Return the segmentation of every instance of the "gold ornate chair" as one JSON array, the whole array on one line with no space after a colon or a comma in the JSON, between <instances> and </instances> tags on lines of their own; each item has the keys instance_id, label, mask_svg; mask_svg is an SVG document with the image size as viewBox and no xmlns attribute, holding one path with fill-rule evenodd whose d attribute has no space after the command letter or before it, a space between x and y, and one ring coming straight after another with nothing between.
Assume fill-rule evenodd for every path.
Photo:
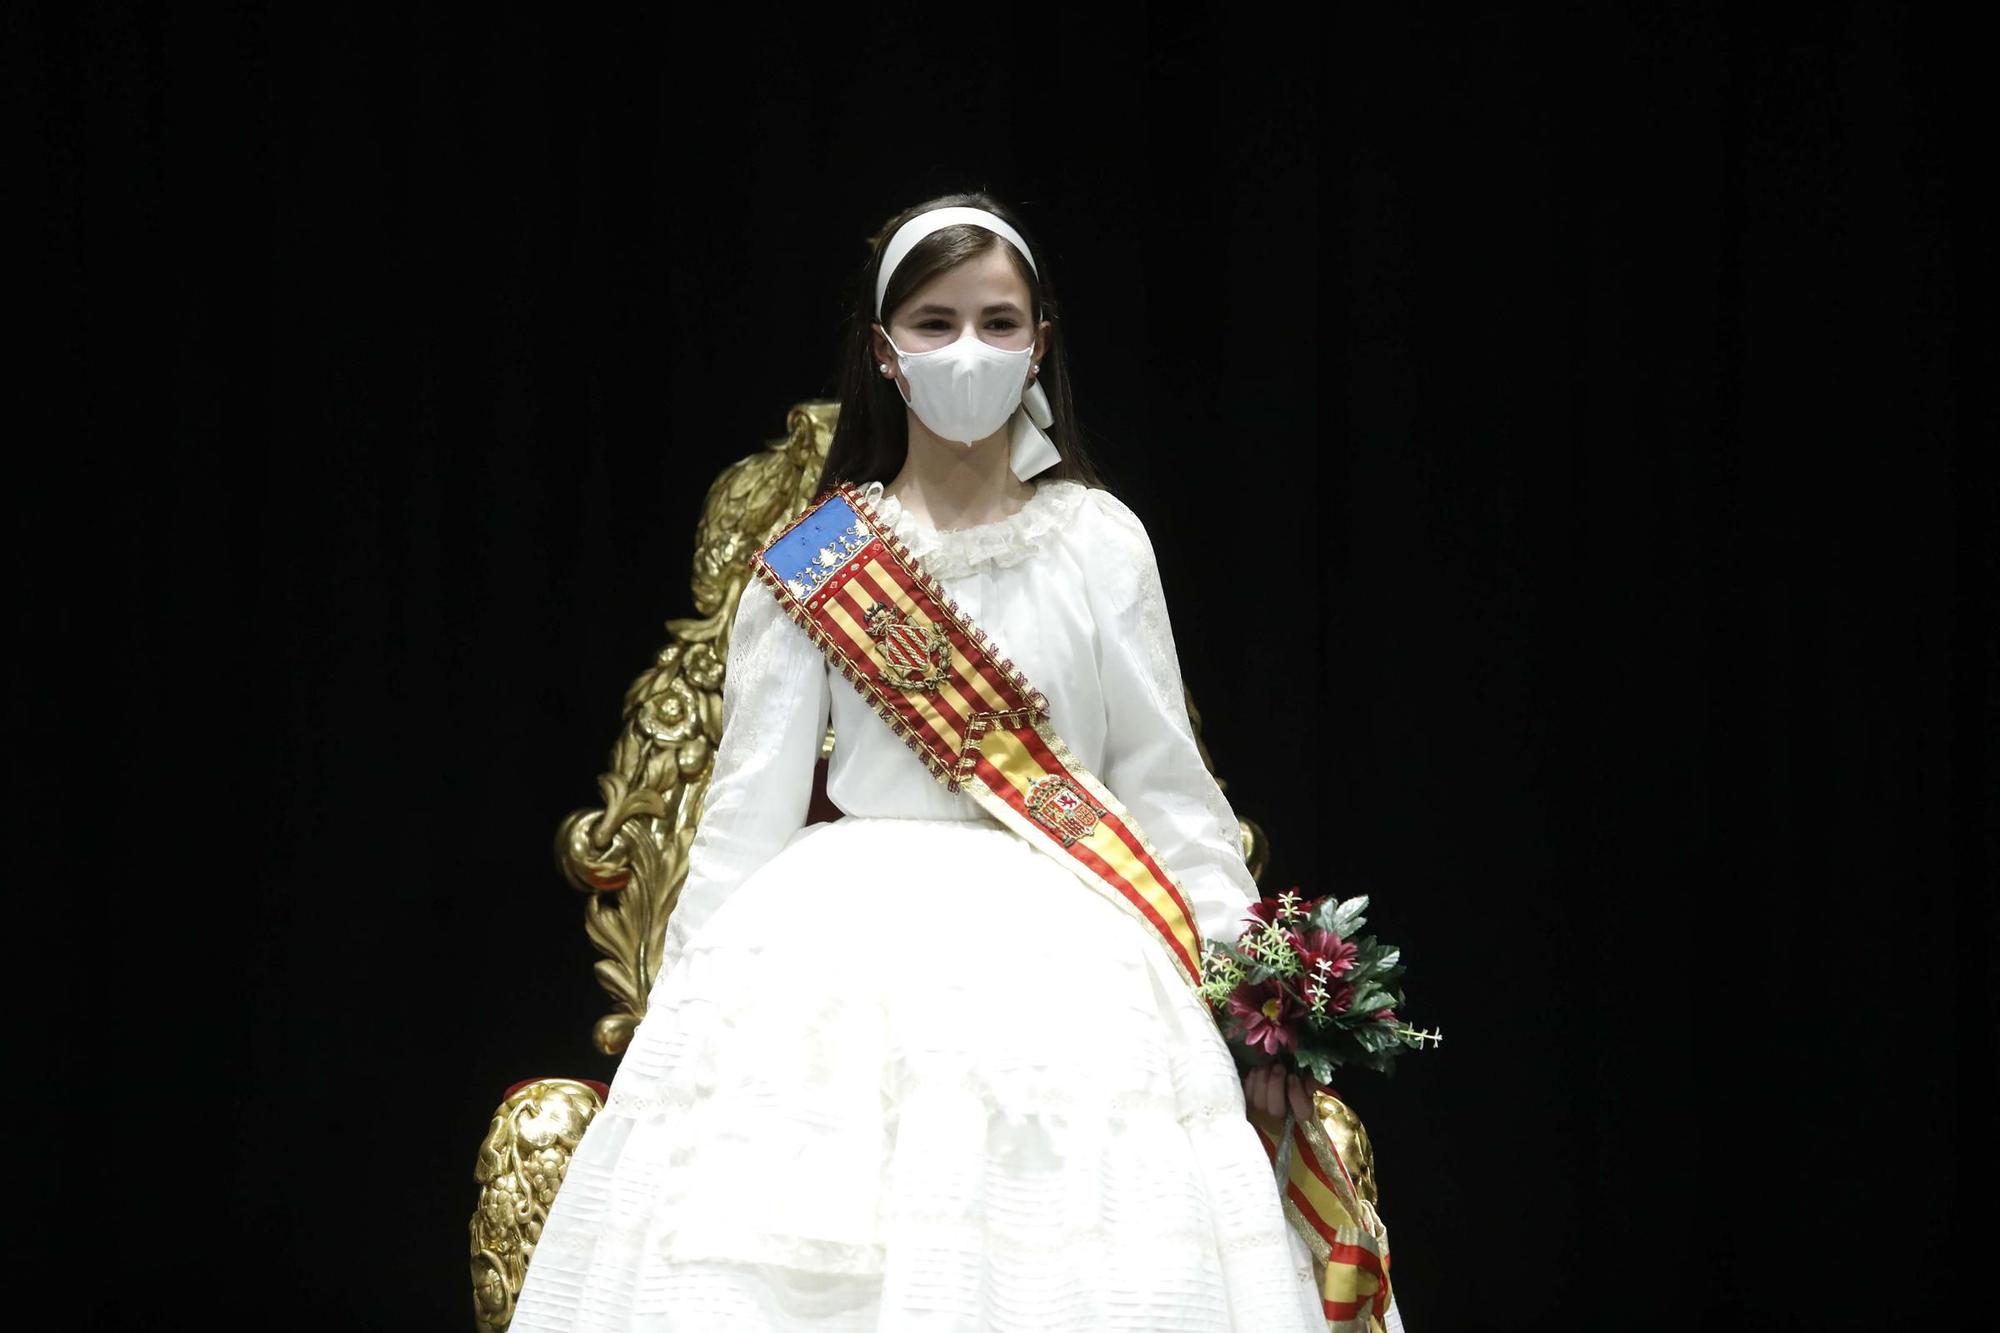
<instances>
[{"instance_id":1,"label":"gold ornate chair","mask_svg":"<svg viewBox=\"0 0 2000 1333\"><path fill-rule=\"evenodd\" d=\"M667 923L682 887L720 729L727 635L755 553L815 495L837 416L838 403L808 400L787 414L787 436L732 464L711 484L697 528L692 580L696 617L667 621L668 641L627 691L609 769L598 777L600 806L575 811L560 823L555 842L557 867L572 888L586 895L585 930L603 956L594 966L598 982L616 1004L594 1024L594 1045L606 1055L621 1055L644 1013ZM474 1177L481 1191L470 1225L470 1261L477 1326L484 1333L507 1329L528 1264L572 1152L609 1091L601 1080L540 1077L519 1081L505 1091L478 1154ZM1366 1133L1344 1104L1322 1097L1323 1125L1347 1161L1368 1161ZM834 736L830 727L821 747L807 822L841 817L826 795L826 764ZM1268 857L1266 837L1255 821L1239 816L1246 864L1260 882ZM1370 1205L1374 1199L1373 1172L1356 1170L1354 1185ZM1191 694L1187 706L1204 762L1213 770Z\"/></svg>"}]
</instances>

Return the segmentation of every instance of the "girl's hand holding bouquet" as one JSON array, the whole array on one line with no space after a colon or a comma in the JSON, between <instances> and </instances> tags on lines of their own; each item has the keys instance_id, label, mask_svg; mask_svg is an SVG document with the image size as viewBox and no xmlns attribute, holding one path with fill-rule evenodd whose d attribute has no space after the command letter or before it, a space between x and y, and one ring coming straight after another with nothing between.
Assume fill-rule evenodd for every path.
<instances>
[{"instance_id":1,"label":"girl's hand holding bouquet","mask_svg":"<svg viewBox=\"0 0 2000 1333\"><path fill-rule=\"evenodd\" d=\"M1312 1092L1327 1090L1335 1068L1357 1065L1390 1074L1399 1051L1441 1041L1441 1034L1411 1028L1396 1013L1405 998L1396 982L1403 970L1399 949L1358 934L1369 899L1324 897L1302 902L1294 889L1254 905L1235 944L1210 942L1204 954L1201 993L1214 1012L1244 1078L1246 1104L1272 1114L1287 1113L1286 1144L1292 1119L1312 1116Z\"/></svg>"},{"instance_id":2,"label":"girl's hand holding bouquet","mask_svg":"<svg viewBox=\"0 0 2000 1333\"><path fill-rule=\"evenodd\" d=\"M1312 1095L1317 1092L1332 1092L1327 1085L1273 1063L1252 1068L1242 1073L1246 1107L1262 1110L1273 1118L1281 1117L1289 1113L1295 1118L1309 1118L1312 1114Z\"/></svg>"}]
</instances>

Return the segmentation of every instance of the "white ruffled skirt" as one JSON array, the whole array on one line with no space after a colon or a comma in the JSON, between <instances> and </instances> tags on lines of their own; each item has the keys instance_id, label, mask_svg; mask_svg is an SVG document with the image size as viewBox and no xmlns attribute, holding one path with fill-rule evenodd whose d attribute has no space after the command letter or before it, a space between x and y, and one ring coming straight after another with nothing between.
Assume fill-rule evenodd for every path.
<instances>
[{"instance_id":1,"label":"white ruffled skirt","mask_svg":"<svg viewBox=\"0 0 2000 1333\"><path fill-rule=\"evenodd\" d=\"M1325 1333L1308 1251L1289 1226L1227 1049L1196 997L1145 927L998 823L853 817L808 826L735 889L657 984L602 1109L579 1143L530 1263L513 1330L959 1330Z\"/></svg>"}]
</instances>

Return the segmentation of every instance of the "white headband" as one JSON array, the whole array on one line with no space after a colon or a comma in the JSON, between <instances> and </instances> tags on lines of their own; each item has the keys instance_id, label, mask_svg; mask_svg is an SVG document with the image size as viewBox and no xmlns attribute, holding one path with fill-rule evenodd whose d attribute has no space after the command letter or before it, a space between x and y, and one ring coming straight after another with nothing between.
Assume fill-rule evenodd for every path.
<instances>
[{"instance_id":1,"label":"white headband","mask_svg":"<svg viewBox=\"0 0 2000 1333\"><path fill-rule=\"evenodd\" d=\"M1026 243L1015 229L992 212L974 207L950 206L919 213L900 226L884 248L876 282L875 301L876 318L880 321L885 291L897 267L917 243L943 227L973 222L1007 239L1039 277L1039 270ZM1040 382L1031 382L1024 392L1022 406L1012 416L1010 438L1010 468L1023 482L1058 462L1061 456L1044 431L1054 420Z\"/></svg>"},{"instance_id":2,"label":"white headband","mask_svg":"<svg viewBox=\"0 0 2000 1333\"><path fill-rule=\"evenodd\" d=\"M912 217L897 230L884 248L876 285L875 315L880 320L886 289L896 269L914 246L930 234L944 227L969 223L980 225L1008 240L1034 271L1039 272L1028 246L1015 229L990 211L974 207L954 206L930 210Z\"/></svg>"}]
</instances>

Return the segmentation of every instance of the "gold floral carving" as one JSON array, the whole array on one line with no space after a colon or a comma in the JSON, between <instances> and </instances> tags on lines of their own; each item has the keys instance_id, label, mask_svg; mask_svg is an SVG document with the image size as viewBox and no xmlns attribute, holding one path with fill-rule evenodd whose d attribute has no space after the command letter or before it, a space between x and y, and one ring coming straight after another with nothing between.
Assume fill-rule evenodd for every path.
<instances>
[{"instance_id":1,"label":"gold floral carving","mask_svg":"<svg viewBox=\"0 0 2000 1333\"><path fill-rule=\"evenodd\" d=\"M542 1079L518 1089L496 1111L476 1161L475 1178L481 1188L478 1205L470 1223L470 1260L476 1322L481 1333L498 1333L508 1327L527 1266L573 1151L601 1105L593 1087L568 1079Z\"/></svg>"},{"instance_id":2,"label":"gold floral carving","mask_svg":"<svg viewBox=\"0 0 2000 1333\"><path fill-rule=\"evenodd\" d=\"M588 894L585 930L603 957L594 965L599 983L617 1005L596 1023L594 1042L603 1054L621 1054L646 1009L670 914L677 902L720 734L722 681L728 654L727 636L755 554L775 531L804 508L816 490L837 415L836 402L803 402L787 416L787 436L728 467L708 489L696 533L692 587L696 616L666 622L669 639L625 694L621 729L597 785L603 805L573 812L560 824L555 843L557 865L570 886Z\"/></svg>"}]
</instances>

